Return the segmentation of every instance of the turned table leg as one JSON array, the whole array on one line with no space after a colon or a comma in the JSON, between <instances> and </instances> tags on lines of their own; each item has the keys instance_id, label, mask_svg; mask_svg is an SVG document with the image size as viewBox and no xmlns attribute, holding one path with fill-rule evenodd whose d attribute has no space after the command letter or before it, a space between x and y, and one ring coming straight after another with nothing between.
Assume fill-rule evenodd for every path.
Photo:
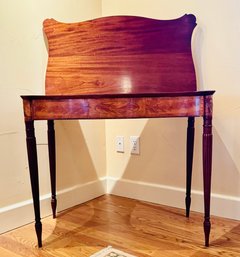
<instances>
[{"instance_id":1,"label":"turned table leg","mask_svg":"<svg viewBox=\"0 0 240 257\"><path fill-rule=\"evenodd\" d=\"M192 172L193 157L194 143L194 121L195 121L194 117L189 117L188 119L187 138L187 149L186 172L186 196L185 200L186 210L186 217L189 217L190 212L191 198L191 190Z\"/></svg>"},{"instance_id":2,"label":"turned table leg","mask_svg":"<svg viewBox=\"0 0 240 257\"><path fill-rule=\"evenodd\" d=\"M56 218L56 208L57 204L56 193L56 155L55 142L55 138L54 121L52 120L48 120L48 141L49 159L50 172L51 186L51 194L52 194L51 198L51 202L53 218Z\"/></svg>"},{"instance_id":3,"label":"turned table leg","mask_svg":"<svg viewBox=\"0 0 240 257\"><path fill-rule=\"evenodd\" d=\"M209 239L211 226L210 219L210 208L211 186L211 181L212 159L212 107L212 100L210 96L207 96L205 102L205 113L203 119L203 173L204 195L204 224L205 242L205 246L209 246Z\"/></svg>"},{"instance_id":4,"label":"turned table leg","mask_svg":"<svg viewBox=\"0 0 240 257\"><path fill-rule=\"evenodd\" d=\"M36 142L35 134L34 129L34 121L30 120L32 121L25 121L26 133L27 151L28 155L28 159L30 176L32 192L34 208L35 216L35 228L37 236L38 242L38 246L42 248L42 226L40 214L39 190L38 169L37 153Z\"/></svg>"}]
</instances>

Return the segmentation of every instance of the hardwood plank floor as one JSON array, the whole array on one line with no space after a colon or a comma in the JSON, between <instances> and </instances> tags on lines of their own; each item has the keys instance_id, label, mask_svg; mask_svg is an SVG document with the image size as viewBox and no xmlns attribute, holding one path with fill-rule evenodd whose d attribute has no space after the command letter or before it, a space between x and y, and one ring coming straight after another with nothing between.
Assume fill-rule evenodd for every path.
<instances>
[{"instance_id":1,"label":"hardwood plank floor","mask_svg":"<svg viewBox=\"0 0 240 257\"><path fill-rule=\"evenodd\" d=\"M0 257L30 257L34 256L51 257L55 256L60 257L87 257L96 252L109 245L140 257L187 257L191 256L198 257L214 257L218 256L231 257L240 256L240 222L216 217L212 217L212 228L209 249L203 246L204 240L202 224L203 219L201 214L192 212L189 219L186 218L184 210L142 202L126 198L109 195L105 195L81 205L57 214L57 219L53 220L51 216L42 220L43 226L43 248L39 250L36 246L36 237L33 223L7 233L0 235Z\"/></svg>"}]
</instances>

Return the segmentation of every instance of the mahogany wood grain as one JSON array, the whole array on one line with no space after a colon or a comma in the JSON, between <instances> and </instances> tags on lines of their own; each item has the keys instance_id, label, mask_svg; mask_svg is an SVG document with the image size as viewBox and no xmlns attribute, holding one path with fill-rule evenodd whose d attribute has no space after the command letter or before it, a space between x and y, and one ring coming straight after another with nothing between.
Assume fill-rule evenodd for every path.
<instances>
[{"instance_id":1,"label":"mahogany wood grain","mask_svg":"<svg viewBox=\"0 0 240 257\"><path fill-rule=\"evenodd\" d=\"M78 98L64 97L64 99L51 97L40 99L35 99L29 100L30 102L25 112L25 116L26 120L71 119L104 119L127 118L148 118L171 117L202 116L204 112L204 96L189 96L167 97L137 97L111 98L107 97L103 98L82 98L81 96Z\"/></svg>"},{"instance_id":2,"label":"mahogany wood grain","mask_svg":"<svg viewBox=\"0 0 240 257\"><path fill-rule=\"evenodd\" d=\"M54 127L54 120L63 119L102 119L186 117L191 121L188 127L187 160L187 177L186 212L188 217L190 208L190 200L193 146L193 121L195 117L203 117L203 160L204 200L205 212L204 219L205 245L209 246L210 222L211 168L212 148L212 96L215 91L196 91L196 78L191 49L191 40L193 31L196 25L196 19L194 15L185 15L177 19L171 20L160 20L131 16L117 16L107 17L76 23L63 23L50 19L44 20L44 30L48 39L49 55L46 77L46 95L40 96L22 96L23 100L26 129L29 166L35 213L35 224L38 240L38 247L42 246L42 232L39 199L38 170L36 144L34 132L34 120L48 120L48 132L53 215L55 218L56 206L56 173Z\"/></svg>"},{"instance_id":3,"label":"mahogany wood grain","mask_svg":"<svg viewBox=\"0 0 240 257\"><path fill-rule=\"evenodd\" d=\"M46 78L46 95L65 95L86 94L93 93L97 94L114 93L148 93L186 91L196 91L196 81L191 49L191 39L193 30L196 25L196 18L192 15L186 15L174 20L157 20L148 18L129 16L121 16L105 17L89 21L74 23L62 23L52 19L45 20L44 25L44 30L48 38L49 56Z\"/></svg>"},{"instance_id":4,"label":"mahogany wood grain","mask_svg":"<svg viewBox=\"0 0 240 257\"><path fill-rule=\"evenodd\" d=\"M71 119L98 119L131 118L148 118L171 117L187 117L192 116L199 117L204 115L204 96L207 95L211 96L215 91L199 91L197 92L171 93L161 94L131 94L109 95L88 95L40 96L21 96L24 100L24 111L26 120Z\"/></svg>"},{"instance_id":5,"label":"mahogany wood grain","mask_svg":"<svg viewBox=\"0 0 240 257\"><path fill-rule=\"evenodd\" d=\"M206 101L205 107L203 121L204 119L203 128L203 174L204 180L203 178L204 184L204 223L205 241L205 245L209 247L209 236L211 227L210 216L210 204L211 188L211 184L212 162L212 136L213 138L212 131L212 98L208 96L205 96L205 103Z\"/></svg>"}]
</instances>

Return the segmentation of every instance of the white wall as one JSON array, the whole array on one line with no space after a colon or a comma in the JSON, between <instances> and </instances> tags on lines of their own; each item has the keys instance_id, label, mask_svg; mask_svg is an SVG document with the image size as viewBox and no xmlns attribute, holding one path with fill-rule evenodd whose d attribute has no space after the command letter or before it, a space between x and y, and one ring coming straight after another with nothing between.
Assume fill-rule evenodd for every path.
<instances>
[{"instance_id":1,"label":"white wall","mask_svg":"<svg viewBox=\"0 0 240 257\"><path fill-rule=\"evenodd\" d=\"M214 136L213 169L212 188L213 194L213 213L219 215L240 218L240 139L239 135L240 127L240 52L239 48L240 36L240 0L210 0L197 0L193 1L185 0L176 1L172 0L102 0L102 15L133 15L164 19L178 18L186 13L193 13L197 18L198 25L193 38L193 53L197 71L198 88L202 90L215 89L213 130ZM183 119L160 119L156 120L106 121L107 171L108 176L112 177L109 190L114 193L181 207L184 207L185 167L185 152L186 130L187 121ZM198 119L196 123L196 138L193 179L193 185L195 201L193 201L193 209L202 210L201 191L202 185L201 135L202 131L202 120ZM129 135L140 135L141 153L138 157L129 154ZM114 140L117 135L125 135L126 143L126 152L121 154L114 152ZM219 207L219 200L223 205ZM120 180L116 184L116 179Z\"/></svg>"},{"instance_id":2,"label":"white wall","mask_svg":"<svg viewBox=\"0 0 240 257\"><path fill-rule=\"evenodd\" d=\"M95 18L101 16L101 1L97 0L24 0L20 1L12 0L6 1L0 0L0 7L0 87L0 179L0 221L1 225L0 232L7 230L32 220L31 191L26 151L24 121L20 94L44 94L45 71L47 62L47 52L42 29L42 23L45 18L54 18L64 22L73 22ZM57 189L60 190L59 198L66 197L67 201L59 201L59 209L65 208L103 193L104 189L98 182L98 178L104 176L106 168L105 151L105 121L88 121L80 122L76 121L66 122L56 122L57 150ZM49 214L49 194L50 190L46 130L46 122L36 122L40 178L40 191L43 198L42 204L42 216ZM95 191L87 193L85 185L95 186Z\"/></svg>"}]
</instances>

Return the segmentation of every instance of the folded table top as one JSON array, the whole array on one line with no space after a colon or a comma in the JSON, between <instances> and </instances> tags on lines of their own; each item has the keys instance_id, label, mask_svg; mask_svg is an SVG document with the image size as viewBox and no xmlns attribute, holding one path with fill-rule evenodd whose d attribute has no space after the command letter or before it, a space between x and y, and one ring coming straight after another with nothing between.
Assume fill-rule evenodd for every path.
<instances>
[{"instance_id":1,"label":"folded table top","mask_svg":"<svg viewBox=\"0 0 240 257\"><path fill-rule=\"evenodd\" d=\"M196 25L196 21L195 16L190 14L171 20L161 20L132 16L115 16L99 18L93 20L74 23L62 23L52 19L48 19L44 21L44 31L47 37L49 51L49 55L46 76L46 95L110 94L125 94L175 92L196 91L196 79L191 48L191 40L193 31Z\"/></svg>"}]
</instances>

